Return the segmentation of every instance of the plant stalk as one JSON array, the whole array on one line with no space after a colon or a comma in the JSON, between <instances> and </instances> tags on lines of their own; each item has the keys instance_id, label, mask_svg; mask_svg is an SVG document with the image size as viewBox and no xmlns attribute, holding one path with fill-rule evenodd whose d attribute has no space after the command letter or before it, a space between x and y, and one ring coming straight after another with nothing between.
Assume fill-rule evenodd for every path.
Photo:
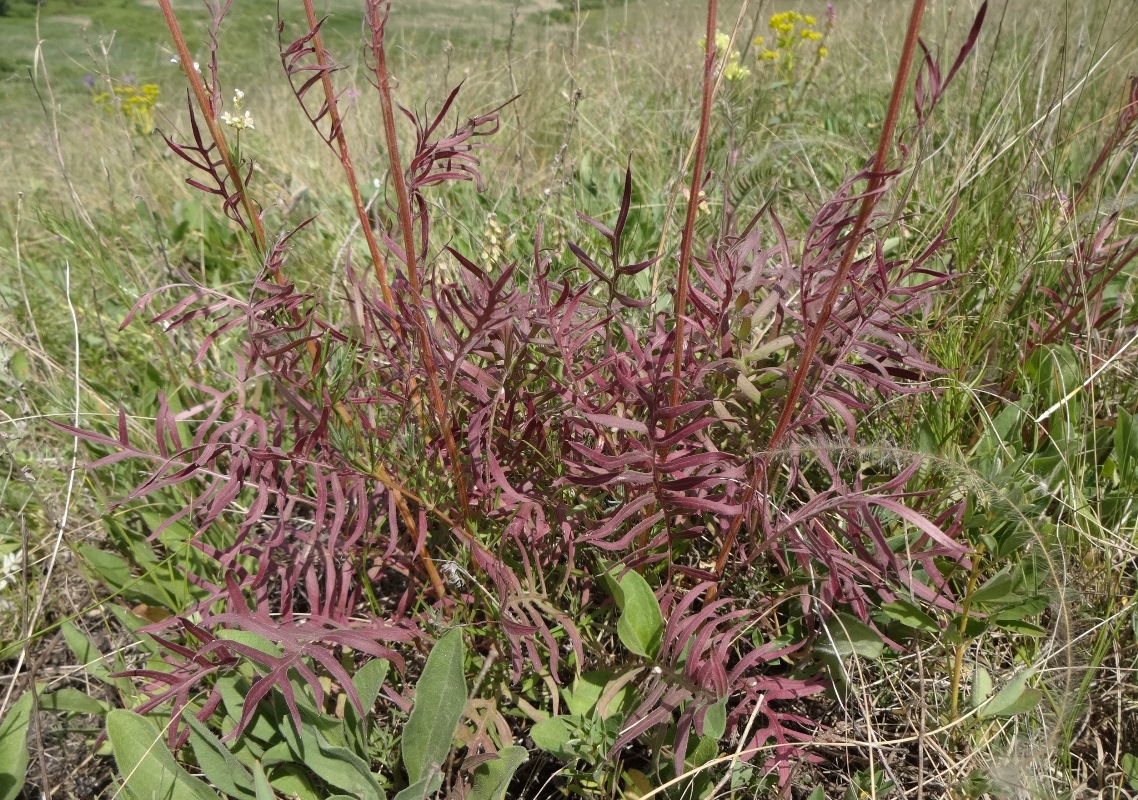
<instances>
[{"instance_id":1,"label":"plant stalk","mask_svg":"<svg viewBox=\"0 0 1138 800\"><path fill-rule=\"evenodd\" d=\"M245 212L251 223L254 244L261 256L266 253L266 239L259 215L255 213L252 204L228 147L226 139L216 118L201 77L194 68L193 60L172 7L171 0L159 0L159 4L179 55L180 63L187 78L198 105L236 192L240 195ZM281 278L278 271L274 271L274 277L280 284Z\"/></svg>"},{"instance_id":2,"label":"plant stalk","mask_svg":"<svg viewBox=\"0 0 1138 800\"><path fill-rule=\"evenodd\" d=\"M685 319L695 224L700 200L699 195L702 184L714 91L714 74L716 58L716 34L717 0L708 0L707 7L703 90L701 112L684 228L682 232L678 268L678 281L674 301L674 323L673 364L670 403L673 407L679 404L682 388L681 376L684 357ZM669 419L669 432L675 421Z\"/></svg>"},{"instance_id":3,"label":"plant stalk","mask_svg":"<svg viewBox=\"0 0 1138 800\"><path fill-rule=\"evenodd\" d=\"M356 173L351 158L328 66L328 59L318 27L318 22L312 0L304 0L304 6L310 30L314 32L312 40L318 66L321 71L321 82L327 104L329 116L340 162L345 173L362 231L366 240L373 263L376 278L385 302L389 307L395 304L388 284L386 263L382 256L375 238L366 209L359 190Z\"/></svg>"},{"instance_id":4,"label":"plant stalk","mask_svg":"<svg viewBox=\"0 0 1138 800\"><path fill-rule=\"evenodd\" d=\"M853 263L857 248L868 226L868 221L877 201L895 128L906 89L926 4L925 0L913 0L909 24L894 82L890 101L878 144L873 171L839 267L832 280L832 285L810 332L779 419L768 445L768 453L774 452L788 431L813 358L820 344L823 333ZM709 589L709 601L715 598L742 525L747 515L745 510L753 499L758 483L756 469L743 497L743 510L735 519L720 549L715 566L716 584Z\"/></svg>"},{"instance_id":5,"label":"plant stalk","mask_svg":"<svg viewBox=\"0 0 1138 800\"><path fill-rule=\"evenodd\" d=\"M450 460L463 520L467 519L470 513L468 492L462 470L459 449L449 424L446 406L439 384L426 311L423 305L409 195L399 153L384 41L384 31L390 7L390 0L369 0L367 9L368 21L372 31L372 46L386 142L390 161L390 170L396 194L400 224L403 240L408 279L412 293L411 301L416 311L416 324L428 385L428 391L436 418ZM385 6L384 16L380 17L380 2Z\"/></svg>"}]
</instances>

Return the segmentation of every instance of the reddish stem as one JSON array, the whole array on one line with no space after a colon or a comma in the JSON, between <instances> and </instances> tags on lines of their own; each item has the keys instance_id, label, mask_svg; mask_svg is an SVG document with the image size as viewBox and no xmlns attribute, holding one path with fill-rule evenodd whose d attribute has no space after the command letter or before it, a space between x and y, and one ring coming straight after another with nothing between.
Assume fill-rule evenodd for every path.
<instances>
[{"instance_id":1,"label":"reddish stem","mask_svg":"<svg viewBox=\"0 0 1138 800\"><path fill-rule=\"evenodd\" d=\"M913 0L911 15L885 121L882 128L872 174L839 268L832 280L832 284L815 323L811 328L784 406L768 447L768 452L774 452L790 427L794 412L826 325L842 291L856 254L856 250L867 228L870 216L877 202L890 147L905 92L926 4L924 0ZM715 568L718 583L709 590L708 602L715 597L740 530L746 516L745 510L751 502L757 489L758 473L757 468L744 494L742 505L744 511L737 516L726 536L717 558Z\"/></svg>"},{"instance_id":2,"label":"reddish stem","mask_svg":"<svg viewBox=\"0 0 1138 800\"><path fill-rule=\"evenodd\" d=\"M260 218L254 211L237 167L232 158L223 133L215 118L214 111L205 90L201 77L194 68L194 63L174 12L171 5L171 0L159 0L159 4L179 55L180 62L208 128L234 188L241 197L245 212L253 227L254 244L262 255L265 251L266 241ZM278 272L273 275L280 282L281 278Z\"/></svg>"},{"instance_id":3,"label":"reddish stem","mask_svg":"<svg viewBox=\"0 0 1138 800\"><path fill-rule=\"evenodd\" d=\"M386 141L389 155L391 176L395 189L409 281L412 292L411 300L416 310L415 319L428 385L428 392L450 461L463 518L469 516L469 500L457 443L449 424L446 406L440 387L432 348L427 315L422 301L413 224L409 195L399 153L384 42L384 30L388 13L380 17L379 8L382 0L369 0L367 8L368 20L373 36L372 45ZM389 1L385 5L389 11Z\"/></svg>"},{"instance_id":4,"label":"reddish stem","mask_svg":"<svg viewBox=\"0 0 1138 800\"><path fill-rule=\"evenodd\" d=\"M679 404L682 388L681 374L684 356L685 317L689 284L689 271L692 253L695 223L700 201L699 196L702 183L714 90L714 74L716 55L716 34L717 0L708 0L707 7L703 89L701 112L685 221L680 244L678 283L674 299L674 312L675 318L674 333L672 383L670 403L673 407ZM670 433L675 420L669 420L667 428Z\"/></svg>"},{"instance_id":5,"label":"reddish stem","mask_svg":"<svg viewBox=\"0 0 1138 800\"><path fill-rule=\"evenodd\" d=\"M382 256L377 243L358 187L358 183L339 112L330 72L327 68L328 60L322 41L312 0L303 0L309 28L314 34L312 40L318 65L321 70L321 81L327 104L329 116L337 147L337 153L348 182L356 212L372 258L376 277L385 302L390 306L394 305L386 274L386 263Z\"/></svg>"},{"instance_id":6,"label":"reddish stem","mask_svg":"<svg viewBox=\"0 0 1138 800\"><path fill-rule=\"evenodd\" d=\"M780 417L769 444L769 449L776 449L788 430L827 323L842 291L856 254L856 250L867 229L869 219L878 199L891 143L904 96L926 4L925 0L914 0L907 32L885 121L882 128L872 174L839 268L832 280L830 289L811 328Z\"/></svg>"}]
</instances>

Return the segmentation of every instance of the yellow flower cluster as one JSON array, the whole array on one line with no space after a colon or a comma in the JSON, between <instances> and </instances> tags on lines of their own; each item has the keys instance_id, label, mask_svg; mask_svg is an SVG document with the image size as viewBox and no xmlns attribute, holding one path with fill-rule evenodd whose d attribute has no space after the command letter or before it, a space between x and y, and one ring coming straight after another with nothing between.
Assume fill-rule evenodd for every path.
<instances>
[{"instance_id":1,"label":"yellow flower cluster","mask_svg":"<svg viewBox=\"0 0 1138 800\"><path fill-rule=\"evenodd\" d=\"M739 51L728 52L732 38L727 34L722 32L717 32L715 37L716 57L720 62L725 62L722 68L722 72L724 79L730 82L734 82L746 79L750 74L750 69L741 64L741 55ZM699 47L702 52L706 50L706 36L699 41Z\"/></svg>"},{"instance_id":2,"label":"yellow flower cluster","mask_svg":"<svg viewBox=\"0 0 1138 800\"><path fill-rule=\"evenodd\" d=\"M154 129L156 104L161 90L156 84L145 84L140 87L129 85L114 87L113 93L107 92L96 94L93 98L94 104L102 108L108 113L121 113L136 132L142 135L150 134Z\"/></svg>"},{"instance_id":3,"label":"yellow flower cluster","mask_svg":"<svg viewBox=\"0 0 1138 800\"><path fill-rule=\"evenodd\" d=\"M803 60L801 50L811 45L815 45L813 62L814 66L829 53L822 43L829 31L831 20L827 18L825 30L821 31L816 28L818 22L815 17L794 11L787 11L772 15L768 24L774 35L772 46L767 48L764 37L757 37L753 43L756 47L758 60L772 63L779 73L781 78L789 84L796 79L796 71L800 70Z\"/></svg>"},{"instance_id":4,"label":"yellow flower cluster","mask_svg":"<svg viewBox=\"0 0 1138 800\"><path fill-rule=\"evenodd\" d=\"M509 252L513 246L516 238L514 232L506 234L501 223L497 220L495 212L488 212L486 234L483 241L481 256L487 265L496 266L505 262Z\"/></svg>"}]
</instances>

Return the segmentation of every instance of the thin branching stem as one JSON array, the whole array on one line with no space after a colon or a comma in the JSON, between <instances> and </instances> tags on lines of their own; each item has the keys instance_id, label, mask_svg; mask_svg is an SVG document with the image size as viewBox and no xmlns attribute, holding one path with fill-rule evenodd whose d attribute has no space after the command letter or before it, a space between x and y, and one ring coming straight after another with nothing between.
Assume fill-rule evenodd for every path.
<instances>
[{"instance_id":1,"label":"thin branching stem","mask_svg":"<svg viewBox=\"0 0 1138 800\"><path fill-rule=\"evenodd\" d=\"M250 222L254 244L261 256L266 253L266 240L260 216L254 211L251 199L239 174L238 166L233 159L200 75L194 68L194 62L171 4L171 0L159 0L159 4L177 50L180 62L200 110L216 146L230 180L241 199L246 215ZM280 283L280 274L274 274L274 278Z\"/></svg>"},{"instance_id":2,"label":"thin branching stem","mask_svg":"<svg viewBox=\"0 0 1138 800\"><path fill-rule=\"evenodd\" d=\"M826 327L854 260L857 248L868 226L868 221L879 197L887 160L918 40L921 23L925 9L925 0L914 0L907 32L876 154L873 171L839 267L832 280L830 290L810 331L782 411L769 445L769 452L774 452L790 428L798 400L804 388L806 378ZM757 488L760 471L765 478L768 473L763 466L764 460L759 458L744 495L742 505L744 511L736 516L724 539L716 559L715 574L718 582L722 581L727 563ZM717 594L718 584L710 588L709 597L713 599Z\"/></svg>"},{"instance_id":3,"label":"thin branching stem","mask_svg":"<svg viewBox=\"0 0 1138 800\"><path fill-rule=\"evenodd\" d=\"M683 366L684 348L685 318L689 285L689 274L696 218L698 212L700 189L702 185L710 123L711 110L714 97L714 76L716 57L716 34L717 0L708 0L707 8L703 92L699 130L696 142L693 168L684 227L681 236L677 286L674 303L674 336L672 382L670 402L673 407L679 404L682 388L681 374ZM672 422L668 426L670 432Z\"/></svg>"},{"instance_id":4,"label":"thin branching stem","mask_svg":"<svg viewBox=\"0 0 1138 800\"><path fill-rule=\"evenodd\" d=\"M462 517L466 519L469 514L469 500L458 446L450 426L445 402L440 387L425 310L422 299L410 199L399 153L384 41L384 32L390 5L380 0L369 0L367 12L369 25L372 31L372 46L386 142L390 161L390 170L395 190L412 303L415 309L415 321L427 379L429 396L450 461ZM382 16L380 12L381 3L384 7Z\"/></svg>"},{"instance_id":5,"label":"thin branching stem","mask_svg":"<svg viewBox=\"0 0 1138 800\"><path fill-rule=\"evenodd\" d=\"M895 78L889 105L880 136L872 173L839 267L832 279L830 289L810 330L779 419L770 441L770 448L777 448L790 427L800 397L827 324L844 286L861 240L866 232L871 214L879 198L890 149L900 109L907 87L908 77L918 42L920 28L926 5L925 0L914 0L907 32Z\"/></svg>"},{"instance_id":6,"label":"thin branching stem","mask_svg":"<svg viewBox=\"0 0 1138 800\"><path fill-rule=\"evenodd\" d=\"M332 84L328 57L323 45L317 18L312 0L303 0L308 24L313 34L312 43L321 77L321 82L327 105L331 128L336 144L337 154L345 174L362 231L368 246L376 278L385 302L389 306L393 306L393 298L388 284L386 262L379 249L359 188L356 174L347 142L334 88Z\"/></svg>"}]
</instances>

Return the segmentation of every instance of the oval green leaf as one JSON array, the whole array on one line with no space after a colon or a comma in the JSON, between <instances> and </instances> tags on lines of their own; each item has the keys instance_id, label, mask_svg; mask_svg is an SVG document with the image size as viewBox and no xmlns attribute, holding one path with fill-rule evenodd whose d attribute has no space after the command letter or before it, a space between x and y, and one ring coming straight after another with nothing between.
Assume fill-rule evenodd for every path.
<instances>
[{"instance_id":1,"label":"oval green leaf","mask_svg":"<svg viewBox=\"0 0 1138 800\"><path fill-rule=\"evenodd\" d=\"M192 776L179 765L165 743L163 734L153 722L131 711L116 709L108 714L107 729L125 791L129 797L145 800L156 798L175 800L217 800L217 795L202 781Z\"/></svg>"},{"instance_id":2,"label":"oval green leaf","mask_svg":"<svg viewBox=\"0 0 1138 800\"><path fill-rule=\"evenodd\" d=\"M411 784L418 784L447 758L456 729L462 717L467 698L467 687L464 674L464 650L461 630L455 627L442 636L436 643L429 656L416 686L414 706L403 732L402 747L403 761Z\"/></svg>"}]
</instances>

